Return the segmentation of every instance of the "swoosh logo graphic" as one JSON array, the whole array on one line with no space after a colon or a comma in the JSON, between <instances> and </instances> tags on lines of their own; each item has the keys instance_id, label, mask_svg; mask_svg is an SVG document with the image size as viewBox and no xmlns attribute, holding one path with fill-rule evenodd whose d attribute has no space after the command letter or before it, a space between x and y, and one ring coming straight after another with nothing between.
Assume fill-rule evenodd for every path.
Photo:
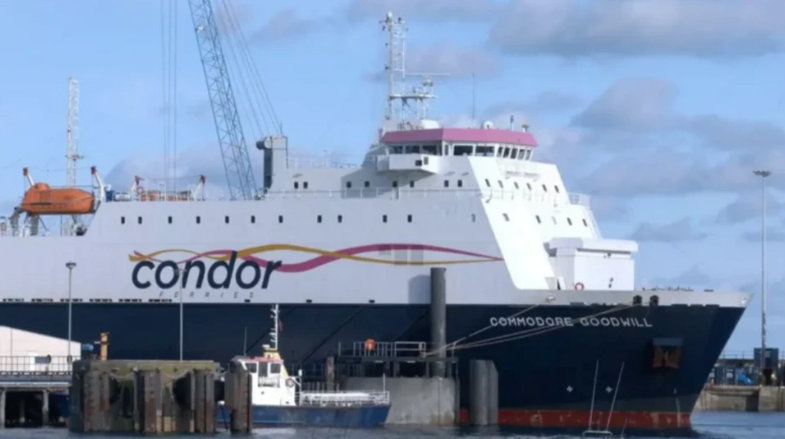
<instances>
[{"instance_id":1,"label":"swoosh logo graphic","mask_svg":"<svg viewBox=\"0 0 785 439\"><path fill-rule=\"evenodd\" d=\"M502 258L455 249L437 246L417 244L377 244L353 247L335 251L330 251L289 244L272 244L247 248L237 251L237 258L247 261L253 261L265 268L270 261L255 256L261 253L276 251L294 251L318 256L299 263L283 264L275 270L279 272L296 273L309 271L338 260L347 260L370 263L394 265L419 266L438 265L452 265L473 263L502 261ZM181 264L200 259L210 259L216 261L228 261L232 254L233 250L214 250L200 253L185 249L168 249L146 254L136 251L128 257L131 262L139 262L144 261L161 262L165 260L158 257L167 253L185 253L193 256L175 262ZM372 252L389 251L395 250L410 250L429 251L470 257L473 259L455 259L424 261L397 261L366 256L361 255Z\"/></svg>"}]
</instances>

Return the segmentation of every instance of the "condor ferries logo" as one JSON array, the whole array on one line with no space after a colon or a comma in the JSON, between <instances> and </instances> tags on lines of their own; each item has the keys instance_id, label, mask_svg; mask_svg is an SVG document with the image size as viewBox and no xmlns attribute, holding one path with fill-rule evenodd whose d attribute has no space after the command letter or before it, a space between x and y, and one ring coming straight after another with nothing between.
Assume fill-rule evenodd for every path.
<instances>
[{"instance_id":1,"label":"condor ferries logo","mask_svg":"<svg viewBox=\"0 0 785 439\"><path fill-rule=\"evenodd\" d=\"M301 273L310 271L339 260L380 264L416 266L447 265L502 261L501 258L460 250L442 247L417 244L375 244L330 251L288 244L274 244L237 250L216 250L199 253L190 250L176 249L162 250L147 254L135 251L128 257L132 264L131 281L138 290L160 290L159 297L165 297L167 292L174 295L181 289L191 297L210 298L212 294L222 298L229 294L236 299L252 299L254 291L269 289L277 273ZM313 255L310 259L290 263L276 258L264 259L257 255L272 252L284 252L288 255L299 253ZM452 257L424 260L421 256L426 252L452 255ZM375 253L376 257L370 257L367 253ZM403 259L394 255L408 255ZM410 257L416 253L421 257Z\"/></svg>"}]
</instances>

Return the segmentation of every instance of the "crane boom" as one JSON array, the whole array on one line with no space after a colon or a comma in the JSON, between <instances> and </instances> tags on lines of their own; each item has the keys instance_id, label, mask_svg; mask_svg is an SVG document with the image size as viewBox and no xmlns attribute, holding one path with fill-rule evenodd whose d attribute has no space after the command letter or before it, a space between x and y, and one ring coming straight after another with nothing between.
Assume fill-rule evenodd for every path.
<instances>
[{"instance_id":1,"label":"crane boom","mask_svg":"<svg viewBox=\"0 0 785 439\"><path fill-rule=\"evenodd\" d=\"M257 188L229 75L212 7L211 0L189 0L189 4L210 101L230 193L231 199L252 199L256 196Z\"/></svg>"}]
</instances>

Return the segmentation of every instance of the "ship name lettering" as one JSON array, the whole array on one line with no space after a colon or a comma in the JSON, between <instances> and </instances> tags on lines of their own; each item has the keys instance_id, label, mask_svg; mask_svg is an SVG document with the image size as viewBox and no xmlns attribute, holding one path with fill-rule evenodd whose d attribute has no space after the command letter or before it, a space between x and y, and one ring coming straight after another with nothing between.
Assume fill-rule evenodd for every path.
<instances>
[{"instance_id":1,"label":"ship name lettering","mask_svg":"<svg viewBox=\"0 0 785 439\"><path fill-rule=\"evenodd\" d=\"M191 283L195 283L195 289L202 289L206 278L207 286L215 290L223 290L231 288L233 280L240 289L247 290L258 286L262 289L267 289L273 272L282 265L282 261L271 261L263 268L254 261L244 261L237 266L237 252L232 252L228 261L216 261L208 269L203 260L194 260L186 262L183 268L182 279L176 261L164 261L156 265L153 261L146 260L138 262L133 269L131 279L134 286L139 289L148 289L154 285L159 289L167 290L179 285L180 289L188 287L189 280L194 279ZM148 272L152 272L152 276L149 276ZM210 297L208 292L205 297Z\"/></svg>"},{"instance_id":2,"label":"ship name lettering","mask_svg":"<svg viewBox=\"0 0 785 439\"><path fill-rule=\"evenodd\" d=\"M646 318L624 317L583 317L575 319L571 317L533 317L512 316L508 317L491 317L489 321L491 327L571 327L575 326L594 327L626 327L649 328L654 327Z\"/></svg>"}]
</instances>

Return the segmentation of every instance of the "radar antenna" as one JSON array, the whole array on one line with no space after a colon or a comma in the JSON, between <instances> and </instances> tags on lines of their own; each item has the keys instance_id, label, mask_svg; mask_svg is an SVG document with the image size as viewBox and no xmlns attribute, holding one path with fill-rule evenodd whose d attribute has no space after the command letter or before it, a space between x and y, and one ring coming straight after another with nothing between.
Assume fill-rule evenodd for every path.
<instances>
[{"instance_id":1,"label":"radar antenna","mask_svg":"<svg viewBox=\"0 0 785 439\"><path fill-rule=\"evenodd\" d=\"M415 73L408 73L409 76L420 76L422 80L420 87L413 87L407 91L407 76L405 58L405 42L407 29L405 21L400 17L394 19L393 12L388 12L385 19L381 21L382 29L388 33L388 58L385 68L388 84L387 108L385 114L385 119L400 122L411 119L420 120L428 118L429 100L436 98L434 91L434 82L432 77L441 74ZM410 101L414 101L414 106L410 106Z\"/></svg>"},{"instance_id":2,"label":"radar antenna","mask_svg":"<svg viewBox=\"0 0 785 439\"><path fill-rule=\"evenodd\" d=\"M77 162L84 157L78 153L79 97L79 85L77 80L73 77L69 77L68 82L68 105L67 128L67 150L66 157L67 161L66 186L72 188L77 186ZM64 235L73 235L78 219L76 215L71 215L66 217L62 227L61 233Z\"/></svg>"}]
</instances>

